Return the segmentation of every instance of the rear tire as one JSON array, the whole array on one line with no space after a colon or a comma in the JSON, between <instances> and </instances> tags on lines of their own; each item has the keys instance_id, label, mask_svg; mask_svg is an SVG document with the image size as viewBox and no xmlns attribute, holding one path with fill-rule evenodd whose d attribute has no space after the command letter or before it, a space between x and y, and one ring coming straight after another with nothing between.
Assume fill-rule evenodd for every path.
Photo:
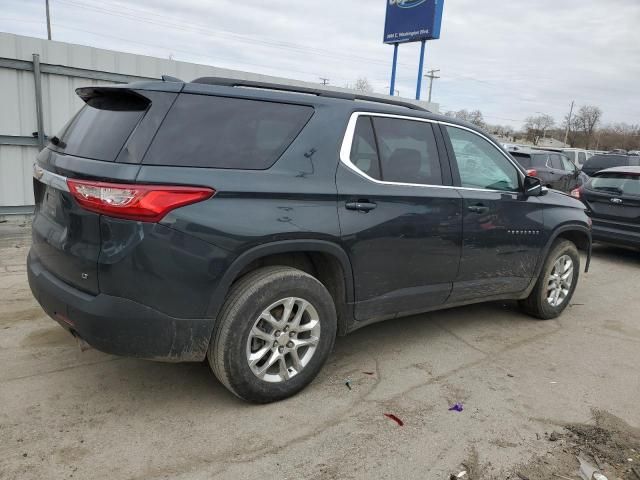
<instances>
[{"instance_id":1,"label":"rear tire","mask_svg":"<svg viewBox=\"0 0 640 480\"><path fill-rule=\"evenodd\" d=\"M519 304L522 310L532 316L542 320L557 318L564 310L570 302L578 282L580 267L580 258L576 245L567 240L557 240L552 246L533 290L525 300L521 300Z\"/></svg>"},{"instance_id":2,"label":"rear tire","mask_svg":"<svg viewBox=\"0 0 640 480\"><path fill-rule=\"evenodd\" d=\"M221 310L208 353L208 360L215 375L230 391L240 398L255 403L269 403L292 396L308 385L318 374L333 347L337 329L335 306L332 297L322 283L307 273L288 267L277 266L261 268L249 273L239 280L232 288Z\"/></svg>"}]
</instances>

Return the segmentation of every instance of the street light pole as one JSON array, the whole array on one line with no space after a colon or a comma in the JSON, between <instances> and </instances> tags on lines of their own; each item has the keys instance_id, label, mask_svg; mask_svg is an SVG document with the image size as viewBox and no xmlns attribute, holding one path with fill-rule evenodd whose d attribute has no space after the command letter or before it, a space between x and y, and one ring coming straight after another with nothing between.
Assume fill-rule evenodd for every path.
<instances>
[{"instance_id":1,"label":"street light pole","mask_svg":"<svg viewBox=\"0 0 640 480\"><path fill-rule=\"evenodd\" d=\"M51 40L51 30L50 15L49 0L45 0L46 4L46 14L47 30L48 40Z\"/></svg>"}]
</instances>

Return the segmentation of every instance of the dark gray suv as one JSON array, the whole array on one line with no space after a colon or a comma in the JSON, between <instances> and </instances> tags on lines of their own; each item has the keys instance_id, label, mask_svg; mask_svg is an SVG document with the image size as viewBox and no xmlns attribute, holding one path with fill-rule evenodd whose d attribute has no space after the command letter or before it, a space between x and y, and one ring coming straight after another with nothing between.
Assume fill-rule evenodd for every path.
<instances>
[{"instance_id":1,"label":"dark gray suv","mask_svg":"<svg viewBox=\"0 0 640 480\"><path fill-rule=\"evenodd\" d=\"M37 207L33 223L33 244L28 259L29 280L34 296L53 319L83 342L108 353L168 361L208 361L218 379L239 397L253 402L269 402L293 395L313 380L330 353L336 337L371 323L428 311L493 300L519 300L525 312L543 320L556 317L567 307L578 281L580 265L579 249L591 252L590 222L582 202L542 187L539 180L531 177L490 137L473 126L425 111L413 104L331 91L204 77L188 84L173 80L77 89L86 104L39 155L33 172Z\"/></svg>"}]
</instances>

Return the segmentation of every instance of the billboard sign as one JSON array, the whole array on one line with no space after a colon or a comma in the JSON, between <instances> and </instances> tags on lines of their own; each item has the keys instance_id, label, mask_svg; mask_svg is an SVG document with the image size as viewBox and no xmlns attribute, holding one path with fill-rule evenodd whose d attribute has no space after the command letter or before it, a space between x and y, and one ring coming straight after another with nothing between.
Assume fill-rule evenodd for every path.
<instances>
[{"instance_id":1,"label":"billboard sign","mask_svg":"<svg viewBox=\"0 0 640 480\"><path fill-rule=\"evenodd\" d=\"M444 0L387 0L387 5L384 38L384 43L393 44L436 39L440 37Z\"/></svg>"}]
</instances>

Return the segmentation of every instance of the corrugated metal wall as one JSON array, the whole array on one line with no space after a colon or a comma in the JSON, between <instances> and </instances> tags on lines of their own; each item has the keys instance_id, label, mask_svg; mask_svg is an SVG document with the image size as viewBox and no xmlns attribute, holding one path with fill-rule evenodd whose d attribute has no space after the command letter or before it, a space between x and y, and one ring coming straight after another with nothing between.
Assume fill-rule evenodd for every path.
<instances>
[{"instance_id":1,"label":"corrugated metal wall","mask_svg":"<svg viewBox=\"0 0 640 480\"><path fill-rule=\"evenodd\" d=\"M0 143L0 213L18 212L33 204L32 179L32 165L39 149L37 145L9 145L6 136L17 137L31 137L37 129L34 76L32 71L0 67L0 135L6 140ZM238 76L239 72L212 67L105 50L95 48L4 33L0 33L0 59L32 61L34 53L39 54L41 64L66 66L98 72L113 73L145 78L158 78L163 74L172 75L187 81L205 75ZM47 73L41 75L44 131L48 137L58 132L83 103L74 93L77 87L99 84L109 84L114 82Z\"/></svg>"},{"instance_id":2,"label":"corrugated metal wall","mask_svg":"<svg viewBox=\"0 0 640 480\"><path fill-rule=\"evenodd\" d=\"M74 92L77 87L113 83L104 79L116 77L122 81L131 81L137 78L121 78L117 76L158 79L164 74L174 76L187 81L203 76L214 76L275 82L295 86L316 86L305 82L244 72L100 49L72 44L4 33L0 33L0 214L27 211L33 204L32 177L32 166L39 149L32 135L37 129L36 101L34 75L31 62L34 54L38 54L43 73L41 73L44 133L48 136L55 135L83 104ZM430 107L437 112L437 104Z\"/></svg>"}]
</instances>

